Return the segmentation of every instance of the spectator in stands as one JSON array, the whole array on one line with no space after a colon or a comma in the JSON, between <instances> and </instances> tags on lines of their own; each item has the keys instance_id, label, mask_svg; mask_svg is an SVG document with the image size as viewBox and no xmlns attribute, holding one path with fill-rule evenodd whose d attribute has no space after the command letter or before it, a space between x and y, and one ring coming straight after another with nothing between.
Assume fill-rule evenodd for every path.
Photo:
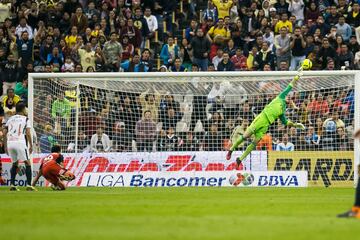
<instances>
[{"instance_id":1,"label":"spectator in stands","mask_svg":"<svg viewBox=\"0 0 360 240\"><path fill-rule=\"evenodd\" d=\"M289 30L287 31L291 33L293 32L293 28L292 23L288 20L288 16L287 12L283 12L285 13L281 13L281 20L276 24L275 28L275 32L277 35L282 27L285 27Z\"/></svg>"},{"instance_id":2,"label":"spectator in stands","mask_svg":"<svg viewBox=\"0 0 360 240\"><path fill-rule=\"evenodd\" d=\"M304 150L308 150L312 151L313 150L317 150L319 146L320 142L320 136L315 132L314 128L315 127L309 126L307 130L306 134L304 137L304 147L303 145Z\"/></svg>"},{"instance_id":3,"label":"spectator in stands","mask_svg":"<svg viewBox=\"0 0 360 240\"><path fill-rule=\"evenodd\" d=\"M28 33L27 34L28 39L33 39L33 31L32 27L27 24L27 21L25 17L21 17L23 18L20 18L19 25L16 27L15 32L15 36L16 34L18 38L21 39L24 32Z\"/></svg>"},{"instance_id":4,"label":"spectator in stands","mask_svg":"<svg viewBox=\"0 0 360 240\"><path fill-rule=\"evenodd\" d=\"M359 16L360 10L359 3L355 1L356 2L353 2L351 10L348 14L347 17L346 22L350 25L353 30L355 30L356 27L360 26L360 14Z\"/></svg>"},{"instance_id":5,"label":"spectator in stands","mask_svg":"<svg viewBox=\"0 0 360 240\"><path fill-rule=\"evenodd\" d=\"M337 65L337 69L342 69L340 68L345 67L345 69L350 69L350 70L354 69L354 57L353 53L348 50L348 48L347 44L343 43L342 45L341 43L341 50L336 59L337 60L336 67Z\"/></svg>"},{"instance_id":6,"label":"spectator in stands","mask_svg":"<svg viewBox=\"0 0 360 240\"><path fill-rule=\"evenodd\" d=\"M152 14L150 6L145 8L144 17L147 23L149 31L149 32L148 36L150 40L151 39L155 37L155 33L158 29L158 22L157 18L153 15Z\"/></svg>"},{"instance_id":7,"label":"spectator in stands","mask_svg":"<svg viewBox=\"0 0 360 240\"><path fill-rule=\"evenodd\" d=\"M202 145L202 149L205 151L221 151L223 148L223 138L222 133L218 130L218 126L215 124L211 124L209 131L206 132L203 139Z\"/></svg>"},{"instance_id":8,"label":"spectator in stands","mask_svg":"<svg viewBox=\"0 0 360 240\"><path fill-rule=\"evenodd\" d=\"M47 57L52 51L54 45L53 41L53 37L50 35L49 34L46 38L46 39L42 45L41 44L40 51L40 57L42 61L42 62L44 65L47 61Z\"/></svg>"},{"instance_id":9,"label":"spectator in stands","mask_svg":"<svg viewBox=\"0 0 360 240\"><path fill-rule=\"evenodd\" d=\"M109 152L111 149L111 143L110 139L108 135L104 133L103 128L99 127L94 135L93 134L91 138L90 147L92 152Z\"/></svg>"},{"instance_id":10,"label":"spectator in stands","mask_svg":"<svg viewBox=\"0 0 360 240\"><path fill-rule=\"evenodd\" d=\"M289 6L288 10L290 13L292 15L296 17L296 25L298 26L302 26L304 19L304 9L305 5L303 1L304 0L291 0L289 4Z\"/></svg>"},{"instance_id":11,"label":"spectator in stands","mask_svg":"<svg viewBox=\"0 0 360 240\"><path fill-rule=\"evenodd\" d=\"M184 72L188 70L182 65L182 62L180 58L178 56L177 59L176 57L173 65L170 69L171 72Z\"/></svg>"},{"instance_id":12,"label":"spectator in stands","mask_svg":"<svg viewBox=\"0 0 360 240\"><path fill-rule=\"evenodd\" d=\"M141 48L144 48L146 39L148 38L150 32L149 29L147 22L143 15L142 10L140 7L137 7L136 9L135 7L134 25L136 28L140 30L142 42L141 43Z\"/></svg>"},{"instance_id":13,"label":"spectator in stands","mask_svg":"<svg viewBox=\"0 0 360 240\"><path fill-rule=\"evenodd\" d=\"M335 26L338 22L340 15L338 12L337 7L334 5L330 7L330 14L327 15L325 21L328 25L333 26Z\"/></svg>"},{"instance_id":14,"label":"spectator in stands","mask_svg":"<svg viewBox=\"0 0 360 240\"><path fill-rule=\"evenodd\" d=\"M333 121L336 125L336 128L345 128L345 124L339 117L339 112L336 110L335 110L330 118L326 119L323 124L323 127L326 128L327 124L329 121Z\"/></svg>"},{"instance_id":15,"label":"spectator in stands","mask_svg":"<svg viewBox=\"0 0 360 240\"><path fill-rule=\"evenodd\" d=\"M78 30L76 26L72 26L74 27L71 27L71 31L69 36L68 34L65 38L66 45L70 48L72 48L76 43L78 35Z\"/></svg>"},{"instance_id":16,"label":"spectator in stands","mask_svg":"<svg viewBox=\"0 0 360 240\"><path fill-rule=\"evenodd\" d=\"M144 113L144 117L136 123L135 133L136 135L137 147L137 151L152 151L154 142L156 137L156 125L154 121L152 119L152 114L150 110L146 110Z\"/></svg>"},{"instance_id":17,"label":"spectator in stands","mask_svg":"<svg viewBox=\"0 0 360 240\"><path fill-rule=\"evenodd\" d=\"M53 131L53 127L50 125L46 125L44 128L44 132L41 136L39 141L40 149L41 153L51 153L51 148L58 143L56 139Z\"/></svg>"},{"instance_id":18,"label":"spectator in stands","mask_svg":"<svg viewBox=\"0 0 360 240\"><path fill-rule=\"evenodd\" d=\"M7 61L1 62L1 68L2 72L1 76L3 84L3 95L5 95L6 94L8 89L10 88L14 89L18 80L18 72L21 66L21 59L17 61L15 59L14 55L10 53L7 58Z\"/></svg>"},{"instance_id":19,"label":"spectator in stands","mask_svg":"<svg viewBox=\"0 0 360 240\"><path fill-rule=\"evenodd\" d=\"M23 102L27 103L28 97L28 77L24 78L22 82L18 82L15 87L14 91L15 95L19 96Z\"/></svg>"},{"instance_id":20,"label":"spectator in stands","mask_svg":"<svg viewBox=\"0 0 360 240\"><path fill-rule=\"evenodd\" d=\"M256 69L261 70L264 68L265 64L269 64L270 65L272 70L275 70L275 56L269 47L269 45L267 42L263 42L262 45L261 51L257 53L256 57L255 58L254 65L258 68Z\"/></svg>"},{"instance_id":21,"label":"spectator in stands","mask_svg":"<svg viewBox=\"0 0 360 240\"><path fill-rule=\"evenodd\" d=\"M196 36L196 31L198 27L198 24L196 20L194 19L193 18L190 22L190 26L185 30L185 37L189 43L190 41L191 43L192 38Z\"/></svg>"},{"instance_id":22,"label":"spectator in stands","mask_svg":"<svg viewBox=\"0 0 360 240\"><path fill-rule=\"evenodd\" d=\"M88 26L88 20L85 14L83 14L83 11L81 7L77 7L79 8L76 8L76 12L71 18L71 27L76 26L80 34L84 33L86 29Z\"/></svg>"},{"instance_id":23,"label":"spectator in stands","mask_svg":"<svg viewBox=\"0 0 360 240\"><path fill-rule=\"evenodd\" d=\"M322 65L322 69L325 69L327 66L329 58L330 59L334 59L336 55L336 53L334 49L330 46L329 41L327 38L323 38L322 43L322 45L318 54L316 58L318 59L318 60Z\"/></svg>"},{"instance_id":24,"label":"spectator in stands","mask_svg":"<svg viewBox=\"0 0 360 240\"><path fill-rule=\"evenodd\" d=\"M132 150L131 145L132 141L132 137L130 133L127 130L124 122L116 122L115 124L113 134L112 132L113 150L114 150L118 152L128 152Z\"/></svg>"},{"instance_id":25,"label":"spectator in stands","mask_svg":"<svg viewBox=\"0 0 360 240\"><path fill-rule=\"evenodd\" d=\"M345 18L344 16L340 16L338 22L335 26L337 27L337 34L341 35L344 41L347 42L349 41L352 34L352 30L350 26L350 25L345 22Z\"/></svg>"},{"instance_id":26,"label":"spectator in stands","mask_svg":"<svg viewBox=\"0 0 360 240\"><path fill-rule=\"evenodd\" d=\"M2 100L2 104L5 115L6 118L11 116L15 114L16 110L15 107L17 103L21 100L19 96L14 93L14 89L12 88L8 88L5 95Z\"/></svg>"},{"instance_id":27,"label":"spectator in stands","mask_svg":"<svg viewBox=\"0 0 360 240\"><path fill-rule=\"evenodd\" d=\"M337 129L337 135L336 142L337 150L342 151L349 151L350 149L349 139L347 134L346 133L345 129L342 127L338 128Z\"/></svg>"},{"instance_id":28,"label":"spectator in stands","mask_svg":"<svg viewBox=\"0 0 360 240\"><path fill-rule=\"evenodd\" d=\"M167 114L164 119L163 125L163 129L166 130L168 130L169 128L173 128L176 129L177 123L181 120L183 116L183 112L179 111L175 111L175 109L173 108L169 108L168 107Z\"/></svg>"},{"instance_id":29,"label":"spectator in stands","mask_svg":"<svg viewBox=\"0 0 360 240\"><path fill-rule=\"evenodd\" d=\"M52 51L47 57L47 64L53 65L55 67L59 69L63 65L64 61L64 57L62 53L60 52L58 47L54 47Z\"/></svg>"},{"instance_id":30,"label":"spectator in stands","mask_svg":"<svg viewBox=\"0 0 360 240\"><path fill-rule=\"evenodd\" d=\"M274 5L274 6L277 10L278 15L279 14L283 14L284 13L288 14L289 4L285 1L287 0L277 0L275 4Z\"/></svg>"},{"instance_id":31,"label":"spectator in stands","mask_svg":"<svg viewBox=\"0 0 360 240\"><path fill-rule=\"evenodd\" d=\"M65 130L68 126L70 124L71 108L71 103L65 98L64 94L65 93L61 91L59 92L58 93L57 98L52 104L51 111L51 115L55 124L61 126L61 131ZM57 127L54 128L57 129Z\"/></svg>"},{"instance_id":32,"label":"spectator in stands","mask_svg":"<svg viewBox=\"0 0 360 240\"><path fill-rule=\"evenodd\" d=\"M335 63L333 59L329 58L327 63L327 67L323 70L326 70L331 71L336 70L335 67Z\"/></svg>"},{"instance_id":33,"label":"spectator in stands","mask_svg":"<svg viewBox=\"0 0 360 240\"><path fill-rule=\"evenodd\" d=\"M212 1L213 0L208 0L207 4L207 8L203 11L203 20L205 20L205 21L210 19L213 20L217 21L218 16L218 12L216 6L215 7Z\"/></svg>"},{"instance_id":34,"label":"spectator in stands","mask_svg":"<svg viewBox=\"0 0 360 240\"><path fill-rule=\"evenodd\" d=\"M223 18L219 18L217 23L215 26L211 27L209 31L207 33L207 38L212 42L219 45L223 44L231 38L231 33L229 29L228 30L225 24L224 25L224 20Z\"/></svg>"},{"instance_id":35,"label":"spectator in stands","mask_svg":"<svg viewBox=\"0 0 360 240\"><path fill-rule=\"evenodd\" d=\"M223 56L223 52L224 53L222 48L218 48L217 51L217 53L215 57L213 57L212 62L213 66L214 65L215 69L216 71L219 64L222 60Z\"/></svg>"},{"instance_id":36,"label":"spectator in stands","mask_svg":"<svg viewBox=\"0 0 360 240\"><path fill-rule=\"evenodd\" d=\"M289 65L287 61L282 61L280 62L279 71L289 71Z\"/></svg>"},{"instance_id":37,"label":"spectator in stands","mask_svg":"<svg viewBox=\"0 0 360 240\"><path fill-rule=\"evenodd\" d=\"M197 64L200 67L201 71L207 71L208 65L208 54L210 50L210 48L211 42L204 35L203 29L199 28L196 32L196 36L192 38L191 42L190 43L189 50L191 50L192 48L194 59L193 63Z\"/></svg>"},{"instance_id":38,"label":"spectator in stands","mask_svg":"<svg viewBox=\"0 0 360 240\"><path fill-rule=\"evenodd\" d=\"M309 8L306 9L305 19L306 21L312 23L310 22L315 22L320 14L317 4L313 1L311 1L310 4Z\"/></svg>"},{"instance_id":39,"label":"spectator in stands","mask_svg":"<svg viewBox=\"0 0 360 240\"><path fill-rule=\"evenodd\" d=\"M182 141L175 133L175 132L174 128L171 127L167 129L166 133L167 134L159 139L158 147L158 151L177 151L182 143Z\"/></svg>"},{"instance_id":40,"label":"spectator in stands","mask_svg":"<svg viewBox=\"0 0 360 240\"><path fill-rule=\"evenodd\" d=\"M180 146L179 150L182 151L199 151L200 142L196 135L191 131L188 131L186 135L185 139L183 139L183 143Z\"/></svg>"},{"instance_id":41,"label":"spectator in stands","mask_svg":"<svg viewBox=\"0 0 360 240\"><path fill-rule=\"evenodd\" d=\"M140 58L139 54L135 53L132 59L131 60L127 60L122 63L121 62L120 68L125 72L146 72L149 70L148 67L141 62L140 63Z\"/></svg>"},{"instance_id":42,"label":"spectator in stands","mask_svg":"<svg viewBox=\"0 0 360 240\"><path fill-rule=\"evenodd\" d=\"M324 36L329 33L330 29L330 27L329 25L325 23L324 18L322 15L319 15L316 21L316 24L312 25L309 31L310 34L314 34L316 30L316 29L320 29L320 33L323 37Z\"/></svg>"},{"instance_id":43,"label":"spectator in stands","mask_svg":"<svg viewBox=\"0 0 360 240\"><path fill-rule=\"evenodd\" d=\"M301 28L299 27L295 27L294 33L292 37L291 38L290 46L292 54L290 69L292 70L296 70L300 65L302 62L306 57L305 53L306 43L304 37L301 32Z\"/></svg>"},{"instance_id":44,"label":"spectator in stands","mask_svg":"<svg viewBox=\"0 0 360 240\"><path fill-rule=\"evenodd\" d=\"M234 0L212 0L213 3L216 8L217 8L218 16L219 20L220 18L224 18L228 16L229 16L230 12L230 8L232 7L233 1Z\"/></svg>"},{"instance_id":45,"label":"spectator in stands","mask_svg":"<svg viewBox=\"0 0 360 240\"><path fill-rule=\"evenodd\" d=\"M169 65L173 63L177 57L179 57L180 50L178 46L174 42L174 38L172 37L168 37L167 42L167 44L164 44L161 51L160 56L160 57L163 61L165 65Z\"/></svg>"},{"instance_id":46,"label":"spectator in stands","mask_svg":"<svg viewBox=\"0 0 360 240\"><path fill-rule=\"evenodd\" d=\"M231 61L234 65L235 71L246 71L247 69L247 59L245 55L244 55L242 50L239 46L236 50L235 55L231 57Z\"/></svg>"},{"instance_id":47,"label":"spectator in stands","mask_svg":"<svg viewBox=\"0 0 360 240\"><path fill-rule=\"evenodd\" d=\"M355 57L356 51L357 53L360 49L360 46L357 41L356 36L351 36L350 39L348 46L349 50L350 51L352 52Z\"/></svg>"},{"instance_id":48,"label":"spectator in stands","mask_svg":"<svg viewBox=\"0 0 360 240\"><path fill-rule=\"evenodd\" d=\"M221 62L218 64L217 71L235 71L235 69L234 64L230 61L229 57L229 53L228 52L224 52L222 58Z\"/></svg>"},{"instance_id":49,"label":"spectator in stands","mask_svg":"<svg viewBox=\"0 0 360 240\"><path fill-rule=\"evenodd\" d=\"M91 44L90 42L86 43L86 44L84 49L80 48L78 49L78 53L80 58L80 62L84 70L88 69L88 67L93 67L95 70L95 63L96 59L95 50L94 52L91 48ZM77 46L81 47L78 45L77 45Z\"/></svg>"},{"instance_id":50,"label":"spectator in stands","mask_svg":"<svg viewBox=\"0 0 360 240\"><path fill-rule=\"evenodd\" d=\"M311 121L319 116L324 116L326 117L329 113L329 109L328 104L326 100L324 100L323 95L319 93L315 99L309 103L308 108L309 114L310 114L309 118L312 119Z\"/></svg>"},{"instance_id":51,"label":"spectator in stands","mask_svg":"<svg viewBox=\"0 0 360 240\"><path fill-rule=\"evenodd\" d=\"M275 43L274 43L276 50L277 68L280 68L280 64L282 61L286 61L288 63L290 62L291 54L290 44L291 40L290 36L288 34L287 29L286 27L282 27L280 30L280 34L275 37Z\"/></svg>"},{"instance_id":52,"label":"spectator in stands","mask_svg":"<svg viewBox=\"0 0 360 240\"><path fill-rule=\"evenodd\" d=\"M337 136L336 132L337 130L335 121L331 120L328 120L323 126L324 129L321 143L322 147L322 151L323 150L333 151L337 149L336 140Z\"/></svg>"},{"instance_id":53,"label":"spectator in stands","mask_svg":"<svg viewBox=\"0 0 360 240\"><path fill-rule=\"evenodd\" d=\"M161 99L160 94L154 87L153 90L155 94L148 94L150 90L151 89L149 89L141 94L139 98L140 98L140 102L142 109L142 116L144 117L146 112L150 112L151 116L151 120L155 122L156 124L158 121L158 112L160 101Z\"/></svg>"},{"instance_id":54,"label":"spectator in stands","mask_svg":"<svg viewBox=\"0 0 360 240\"><path fill-rule=\"evenodd\" d=\"M289 137L287 133L285 133L282 138L282 140L278 145L277 143L276 150L277 151L294 151L294 144L288 141L289 139Z\"/></svg>"},{"instance_id":55,"label":"spectator in stands","mask_svg":"<svg viewBox=\"0 0 360 240\"><path fill-rule=\"evenodd\" d=\"M252 9L248 8L247 10L246 8L246 14L243 18L242 20L243 22L243 26L245 26L245 32L247 32L250 34L250 38L252 37L256 37L260 30L260 24L257 20Z\"/></svg>"},{"instance_id":56,"label":"spectator in stands","mask_svg":"<svg viewBox=\"0 0 360 240\"><path fill-rule=\"evenodd\" d=\"M106 69L109 71L115 71L117 72L119 68L119 60L121 60L122 52L123 50L121 45L117 40L117 34L113 32L113 33L110 34L110 41L107 41L104 46L103 49L104 54L106 63Z\"/></svg>"}]
</instances>

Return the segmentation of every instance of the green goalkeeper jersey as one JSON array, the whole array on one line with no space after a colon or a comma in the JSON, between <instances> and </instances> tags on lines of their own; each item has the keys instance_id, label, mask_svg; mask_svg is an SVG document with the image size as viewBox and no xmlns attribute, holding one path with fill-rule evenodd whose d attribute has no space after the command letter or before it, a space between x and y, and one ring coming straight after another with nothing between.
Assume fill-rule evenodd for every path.
<instances>
[{"instance_id":1,"label":"green goalkeeper jersey","mask_svg":"<svg viewBox=\"0 0 360 240\"><path fill-rule=\"evenodd\" d=\"M286 111L286 102L285 98L292 89L293 87L290 83L284 91L283 91L274 99L267 105L265 107L262 112L265 114L270 124L274 123L276 119L280 118L281 122L285 125L289 122L288 121L285 115Z\"/></svg>"}]
</instances>

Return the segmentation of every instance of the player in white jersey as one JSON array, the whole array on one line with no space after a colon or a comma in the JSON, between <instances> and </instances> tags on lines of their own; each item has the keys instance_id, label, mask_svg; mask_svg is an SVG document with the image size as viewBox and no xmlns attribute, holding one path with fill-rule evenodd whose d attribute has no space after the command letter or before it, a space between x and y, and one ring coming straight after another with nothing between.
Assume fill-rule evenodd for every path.
<instances>
[{"instance_id":1,"label":"player in white jersey","mask_svg":"<svg viewBox=\"0 0 360 240\"><path fill-rule=\"evenodd\" d=\"M22 102L18 102L16 105L16 115L10 117L7 121L4 128L4 136L5 150L7 154L11 157L13 163L10 171L11 179L10 178L11 184L10 190L15 191L19 190L15 185L15 180L17 172L18 166L18 161L23 161L26 167L25 171L27 180L27 190L32 191L36 189L31 186L32 175L31 164L29 156L32 152L32 147L31 128L29 120L27 116L26 105Z\"/></svg>"}]
</instances>

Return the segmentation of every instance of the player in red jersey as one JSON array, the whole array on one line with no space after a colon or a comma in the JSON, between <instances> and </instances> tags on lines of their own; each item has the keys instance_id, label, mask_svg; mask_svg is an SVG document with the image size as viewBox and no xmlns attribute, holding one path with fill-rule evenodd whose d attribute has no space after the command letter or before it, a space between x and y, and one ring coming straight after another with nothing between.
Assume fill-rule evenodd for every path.
<instances>
[{"instance_id":1,"label":"player in red jersey","mask_svg":"<svg viewBox=\"0 0 360 240\"><path fill-rule=\"evenodd\" d=\"M52 147L51 151L52 153L42 160L42 162L40 166L38 175L35 178L31 186L35 186L39 178L42 176L51 183L53 184L53 189L56 190L65 190L65 184L61 181L70 181L74 179L75 178L74 174L73 174L63 167L63 159L64 161L63 155L59 152L61 152L61 150L60 146L56 145Z\"/></svg>"}]
</instances>

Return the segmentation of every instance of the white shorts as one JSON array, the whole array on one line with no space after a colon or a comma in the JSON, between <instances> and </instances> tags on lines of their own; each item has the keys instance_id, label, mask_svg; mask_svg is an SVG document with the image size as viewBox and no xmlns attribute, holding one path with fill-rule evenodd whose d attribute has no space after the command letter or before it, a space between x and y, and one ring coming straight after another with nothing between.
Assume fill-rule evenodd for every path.
<instances>
[{"instance_id":1,"label":"white shorts","mask_svg":"<svg viewBox=\"0 0 360 240\"><path fill-rule=\"evenodd\" d=\"M7 145L9 155L13 162L16 162L20 160L22 161L26 161L30 160L29 155L28 148L25 143L19 142L8 142Z\"/></svg>"}]
</instances>

